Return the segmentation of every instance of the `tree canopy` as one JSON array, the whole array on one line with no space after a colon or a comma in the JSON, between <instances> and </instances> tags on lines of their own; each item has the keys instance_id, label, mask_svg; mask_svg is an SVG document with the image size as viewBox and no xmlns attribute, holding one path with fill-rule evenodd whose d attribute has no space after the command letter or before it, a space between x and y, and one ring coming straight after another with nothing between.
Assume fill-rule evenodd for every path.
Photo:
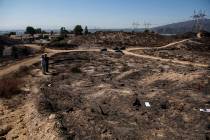
<instances>
[{"instance_id":1,"label":"tree canopy","mask_svg":"<svg viewBox=\"0 0 210 140\"><path fill-rule=\"evenodd\" d=\"M70 31L67 31L65 27L61 27L60 32L61 37L62 36L66 36L69 32Z\"/></svg>"},{"instance_id":2,"label":"tree canopy","mask_svg":"<svg viewBox=\"0 0 210 140\"><path fill-rule=\"evenodd\" d=\"M33 27L29 26L25 28L27 29L26 30L25 33L28 34L34 35L36 32L36 31Z\"/></svg>"},{"instance_id":3,"label":"tree canopy","mask_svg":"<svg viewBox=\"0 0 210 140\"><path fill-rule=\"evenodd\" d=\"M83 29L81 25L76 25L74 29L74 34L77 35L82 35L83 33Z\"/></svg>"},{"instance_id":4,"label":"tree canopy","mask_svg":"<svg viewBox=\"0 0 210 140\"><path fill-rule=\"evenodd\" d=\"M29 27L26 27L26 29L25 33L28 34L34 35L35 34L41 34L46 33L44 30L43 32L41 28L39 28L35 29L35 28L31 26L27 26Z\"/></svg>"},{"instance_id":5,"label":"tree canopy","mask_svg":"<svg viewBox=\"0 0 210 140\"><path fill-rule=\"evenodd\" d=\"M35 31L37 34L41 34L42 32L41 28L37 28L36 30L35 28Z\"/></svg>"}]
</instances>

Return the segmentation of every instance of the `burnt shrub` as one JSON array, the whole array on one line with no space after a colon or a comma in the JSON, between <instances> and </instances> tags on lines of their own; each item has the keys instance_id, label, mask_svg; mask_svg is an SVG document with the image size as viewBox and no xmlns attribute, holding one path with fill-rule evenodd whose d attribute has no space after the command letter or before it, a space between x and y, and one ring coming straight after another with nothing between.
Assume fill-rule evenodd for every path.
<instances>
[{"instance_id":1,"label":"burnt shrub","mask_svg":"<svg viewBox=\"0 0 210 140\"><path fill-rule=\"evenodd\" d=\"M3 55L4 47L2 46L0 46L0 57L4 56Z\"/></svg>"},{"instance_id":2,"label":"burnt shrub","mask_svg":"<svg viewBox=\"0 0 210 140\"><path fill-rule=\"evenodd\" d=\"M20 93L21 92L20 87L21 83L22 85L22 80L18 79L6 78L2 78L4 79L0 79L0 98L9 98L13 96L14 95L16 95Z\"/></svg>"},{"instance_id":3,"label":"burnt shrub","mask_svg":"<svg viewBox=\"0 0 210 140\"><path fill-rule=\"evenodd\" d=\"M15 59L19 58L18 57L18 51L17 47L12 47L12 57Z\"/></svg>"},{"instance_id":4,"label":"burnt shrub","mask_svg":"<svg viewBox=\"0 0 210 140\"><path fill-rule=\"evenodd\" d=\"M167 108L168 110L170 106L168 101L162 101L160 104L160 108L166 110Z\"/></svg>"},{"instance_id":5,"label":"burnt shrub","mask_svg":"<svg viewBox=\"0 0 210 140\"><path fill-rule=\"evenodd\" d=\"M23 58L32 54L33 54L33 50L32 49L25 46L13 46L12 49L12 54L11 55L13 59L16 59Z\"/></svg>"},{"instance_id":6,"label":"burnt shrub","mask_svg":"<svg viewBox=\"0 0 210 140\"><path fill-rule=\"evenodd\" d=\"M28 55L32 54L32 50L30 48L24 47L23 47L21 51L22 55L28 56Z\"/></svg>"},{"instance_id":7,"label":"burnt shrub","mask_svg":"<svg viewBox=\"0 0 210 140\"><path fill-rule=\"evenodd\" d=\"M68 41L64 39L62 40L60 40L61 38L53 40L52 40L48 46L46 47L57 49L55 48L62 49L74 49L78 47L78 45L70 43L68 43Z\"/></svg>"},{"instance_id":8,"label":"burnt shrub","mask_svg":"<svg viewBox=\"0 0 210 140\"><path fill-rule=\"evenodd\" d=\"M137 108L136 109L136 110L140 110L139 109L141 106L140 100L137 98L136 97L134 104L133 102L133 107Z\"/></svg>"},{"instance_id":9,"label":"burnt shrub","mask_svg":"<svg viewBox=\"0 0 210 140\"><path fill-rule=\"evenodd\" d=\"M73 67L71 70L72 73L81 73L81 69L78 67Z\"/></svg>"}]
</instances>

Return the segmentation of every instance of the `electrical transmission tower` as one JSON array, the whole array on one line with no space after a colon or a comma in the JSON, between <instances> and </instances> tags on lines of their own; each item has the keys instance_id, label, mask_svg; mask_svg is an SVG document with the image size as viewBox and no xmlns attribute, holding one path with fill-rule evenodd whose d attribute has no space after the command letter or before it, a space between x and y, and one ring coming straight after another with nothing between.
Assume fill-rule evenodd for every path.
<instances>
[{"instance_id":1,"label":"electrical transmission tower","mask_svg":"<svg viewBox=\"0 0 210 140\"><path fill-rule=\"evenodd\" d=\"M148 22L146 23L145 21L144 24L145 30L149 30L152 24Z\"/></svg>"},{"instance_id":2,"label":"electrical transmission tower","mask_svg":"<svg viewBox=\"0 0 210 140\"><path fill-rule=\"evenodd\" d=\"M194 13L192 17L195 22L194 29L195 32L198 32L202 30L203 28L203 22L206 16L205 11L200 10L198 11L194 10Z\"/></svg>"},{"instance_id":3,"label":"electrical transmission tower","mask_svg":"<svg viewBox=\"0 0 210 140\"><path fill-rule=\"evenodd\" d=\"M133 31L134 31L139 28L140 24L138 22L134 22L132 23Z\"/></svg>"}]
</instances>

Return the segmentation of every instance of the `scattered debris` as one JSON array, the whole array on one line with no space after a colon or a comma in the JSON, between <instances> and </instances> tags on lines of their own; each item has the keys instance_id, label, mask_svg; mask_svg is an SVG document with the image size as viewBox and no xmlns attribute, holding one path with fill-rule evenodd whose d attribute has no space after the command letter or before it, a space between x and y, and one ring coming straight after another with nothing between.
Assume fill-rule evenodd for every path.
<instances>
[{"instance_id":1,"label":"scattered debris","mask_svg":"<svg viewBox=\"0 0 210 140\"><path fill-rule=\"evenodd\" d=\"M210 113L210 109L200 109L200 112Z\"/></svg>"},{"instance_id":2,"label":"scattered debris","mask_svg":"<svg viewBox=\"0 0 210 140\"><path fill-rule=\"evenodd\" d=\"M124 55L124 52L121 50L115 50L116 53L120 53L120 54Z\"/></svg>"},{"instance_id":3,"label":"scattered debris","mask_svg":"<svg viewBox=\"0 0 210 140\"><path fill-rule=\"evenodd\" d=\"M107 52L108 51L107 48L104 48L99 51L103 52Z\"/></svg>"},{"instance_id":4,"label":"scattered debris","mask_svg":"<svg viewBox=\"0 0 210 140\"><path fill-rule=\"evenodd\" d=\"M103 109L102 106L98 104L98 106L100 109L102 115L104 116L108 116L108 112L107 114Z\"/></svg>"},{"instance_id":5,"label":"scattered debris","mask_svg":"<svg viewBox=\"0 0 210 140\"><path fill-rule=\"evenodd\" d=\"M147 107L151 107L150 103L149 102L145 102L145 106Z\"/></svg>"},{"instance_id":6,"label":"scattered debris","mask_svg":"<svg viewBox=\"0 0 210 140\"><path fill-rule=\"evenodd\" d=\"M118 47L116 47L114 48L112 49L116 51L120 50Z\"/></svg>"},{"instance_id":7,"label":"scattered debris","mask_svg":"<svg viewBox=\"0 0 210 140\"><path fill-rule=\"evenodd\" d=\"M126 47L121 47L120 50L126 50Z\"/></svg>"},{"instance_id":8,"label":"scattered debris","mask_svg":"<svg viewBox=\"0 0 210 140\"><path fill-rule=\"evenodd\" d=\"M49 117L50 120L52 120L56 118L56 114L51 114Z\"/></svg>"},{"instance_id":9,"label":"scattered debris","mask_svg":"<svg viewBox=\"0 0 210 140\"><path fill-rule=\"evenodd\" d=\"M136 97L134 104L133 102L133 106L137 109L135 110L139 110L139 109L141 106L140 100L137 98Z\"/></svg>"}]
</instances>

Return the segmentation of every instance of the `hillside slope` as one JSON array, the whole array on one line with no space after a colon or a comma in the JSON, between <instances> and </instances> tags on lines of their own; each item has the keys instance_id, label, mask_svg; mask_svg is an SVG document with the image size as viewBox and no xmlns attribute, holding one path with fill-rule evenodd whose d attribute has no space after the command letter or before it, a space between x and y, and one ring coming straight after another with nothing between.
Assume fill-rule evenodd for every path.
<instances>
[{"instance_id":1,"label":"hillside slope","mask_svg":"<svg viewBox=\"0 0 210 140\"><path fill-rule=\"evenodd\" d=\"M159 33L164 34L181 34L186 32L190 32L193 31L193 30L195 26L195 21L193 20L189 20L191 21L188 21L176 23L166 25L153 28L153 30ZM203 29L209 32L210 30L210 19L205 19L203 22Z\"/></svg>"}]
</instances>

